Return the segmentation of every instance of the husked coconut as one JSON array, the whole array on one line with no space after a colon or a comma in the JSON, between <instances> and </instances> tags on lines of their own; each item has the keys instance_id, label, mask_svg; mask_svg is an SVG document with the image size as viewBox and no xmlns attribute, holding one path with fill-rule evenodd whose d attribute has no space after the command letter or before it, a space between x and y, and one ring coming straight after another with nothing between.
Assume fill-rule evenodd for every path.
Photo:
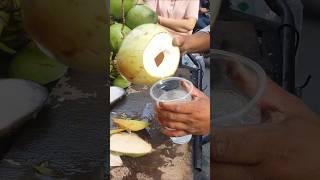
<instances>
[{"instance_id":1,"label":"husked coconut","mask_svg":"<svg viewBox=\"0 0 320 180\"><path fill-rule=\"evenodd\" d=\"M179 48L172 45L173 38L171 34L163 27L159 25L155 24L145 24L137 27L130 32L124 39L115 59L117 63L117 66L119 73L129 81L135 84L146 85L151 85L155 82L161 79L174 75L178 67L180 58L180 53Z\"/></svg>"},{"instance_id":2,"label":"husked coconut","mask_svg":"<svg viewBox=\"0 0 320 180\"><path fill-rule=\"evenodd\" d=\"M149 126L149 123L139 120L130 120L114 118L113 121L113 123L117 125L121 128L129 131L139 131L144 129Z\"/></svg>"}]
</instances>

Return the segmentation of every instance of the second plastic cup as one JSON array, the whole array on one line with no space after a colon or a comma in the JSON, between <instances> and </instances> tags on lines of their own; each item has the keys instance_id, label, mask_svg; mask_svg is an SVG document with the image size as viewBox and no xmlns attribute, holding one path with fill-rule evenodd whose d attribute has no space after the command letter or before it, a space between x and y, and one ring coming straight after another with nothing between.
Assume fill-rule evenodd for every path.
<instances>
[{"instance_id":1,"label":"second plastic cup","mask_svg":"<svg viewBox=\"0 0 320 180\"><path fill-rule=\"evenodd\" d=\"M158 106L159 101L160 102L169 103L184 103L190 101L192 101L192 97L191 95L193 88L193 84L189 81L183 78L177 77L171 77L164 79L157 82L150 88L150 95L156 102ZM188 143L191 139L193 135L185 135L187 136L177 137L170 137L173 143L178 144L184 144ZM167 127L164 128L171 130L175 130ZM192 88L186 88L186 86L190 87Z\"/></svg>"},{"instance_id":2,"label":"second plastic cup","mask_svg":"<svg viewBox=\"0 0 320 180\"><path fill-rule=\"evenodd\" d=\"M213 126L218 127L233 127L253 125L259 125L262 121L262 113L259 105L261 99L264 94L267 80L267 76L261 66L252 60L248 58L232 53L224 51L211 49L211 58L213 77L211 80L212 88L211 87L213 103L212 109L214 120Z\"/></svg>"}]
</instances>

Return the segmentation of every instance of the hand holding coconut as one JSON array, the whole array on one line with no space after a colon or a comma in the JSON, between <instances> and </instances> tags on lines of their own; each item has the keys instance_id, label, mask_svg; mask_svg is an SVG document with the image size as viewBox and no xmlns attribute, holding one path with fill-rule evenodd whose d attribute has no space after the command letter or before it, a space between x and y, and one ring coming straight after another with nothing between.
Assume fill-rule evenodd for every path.
<instances>
[{"instance_id":1,"label":"hand holding coconut","mask_svg":"<svg viewBox=\"0 0 320 180\"><path fill-rule=\"evenodd\" d=\"M210 49L210 34L206 32L202 31L200 31L192 35L182 36L176 36L173 40L173 45L179 47L180 49L181 54L190 53L195 53L204 52Z\"/></svg>"},{"instance_id":2,"label":"hand holding coconut","mask_svg":"<svg viewBox=\"0 0 320 180\"><path fill-rule=\"evenodd\" d=\"M164 129L163 133L169 136L174 136L178 137L183 136L188 134L199 135L205 135L209 133L210 127L210 100L208 96L207 96L199 90L193 87L192 94L192 101L185 103L159 103L159 105L155 110L157 114L159 122L166 127L177 129L173 131ZM203 30L192 35L186 36L178 36L173 39L173 45L179 47L181 54L187 53L200 52L204 52L210 49L210 35L207 31L210 31L210 27L208 26L206 31Z\"/></svg>"}]
</instances>

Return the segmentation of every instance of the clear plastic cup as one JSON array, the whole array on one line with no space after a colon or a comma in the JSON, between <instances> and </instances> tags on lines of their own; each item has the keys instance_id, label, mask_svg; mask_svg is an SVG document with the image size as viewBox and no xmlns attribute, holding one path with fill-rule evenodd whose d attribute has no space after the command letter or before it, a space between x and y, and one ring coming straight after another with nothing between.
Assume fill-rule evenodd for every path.
<instances>
[{"instance_id":1,"label":"clear plastic cup","mask_svg":"<svg viewBox=\"0 0 320 180\"><path fill-rule=\"evenodd\" d=\"M170 77L161 80L155 83L150 89L150 96L155 100L157 105L161 102L170 103L184 103L190 101L192 101L192 97L191 95L193 88L193 84L189 81L183 78L177 77ZM185 135L187 136L177 137L170 137L173 143L178 144L184 144L188 143L191 139L193 135ZM169 130L174 130L167 127L163 127ZM190 87L192 88L186 88L186 86Z\"/></svg>"},{"instance_id":2,"label":"clear plastic cup","mask_svg":"<svg viewBox=\"0 0 320 180\"><path fill-rule=\"evenodd\" d=\"M265 72L259 65L250 59L233 53L219 50L211 50L210 55L211 55L212 71L212 76L211 81L212 85L211 94L213 100L211 110L214 122L211 124L216 127L234 127L260 124L262 119L261 111L259 106L259 102L263 95L265 90L267 79Z\"/></svg>"}]
</instances>

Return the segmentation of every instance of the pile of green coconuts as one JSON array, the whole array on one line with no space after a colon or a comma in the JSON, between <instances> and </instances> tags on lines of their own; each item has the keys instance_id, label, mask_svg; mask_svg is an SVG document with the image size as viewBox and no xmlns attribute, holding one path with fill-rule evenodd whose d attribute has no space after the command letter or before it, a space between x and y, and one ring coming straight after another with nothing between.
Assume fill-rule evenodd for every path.
<instances>
[{"instance_id":1,"label":"pile of green coconuts","mask_svg":"<svg viewBox=\"0 0 320 180\"><path fill-rule=\"evenodd\" d=\"M145 5L143 1L135 0L110 0L110 45L111 49L110 58L110 72L109 77L112 81L112 86L117 86L122 88L126 88L130 86L130 82L125 79L118 71L116 59L117 54L126 36L133 30L139 26L145 24L157 24L157 16L154 11L149 8L149 7Z\"/></svg>"},{"instance_id":2,"label":"pile of green coconuts","mask_svg":"<svg viewBox=\"0 0 320 180\"><path fill-rule=\"evenodd\" d=\"M15 78L19 79L30 80L42 85L48 84L60 78L66 73L68 68L64 65L53 59L49 57L40 50L36 44L28 36L23 25L22 20L20 8L20 0L1 0L0 3L0 78Z\"/></svg>"}]
</instances>

